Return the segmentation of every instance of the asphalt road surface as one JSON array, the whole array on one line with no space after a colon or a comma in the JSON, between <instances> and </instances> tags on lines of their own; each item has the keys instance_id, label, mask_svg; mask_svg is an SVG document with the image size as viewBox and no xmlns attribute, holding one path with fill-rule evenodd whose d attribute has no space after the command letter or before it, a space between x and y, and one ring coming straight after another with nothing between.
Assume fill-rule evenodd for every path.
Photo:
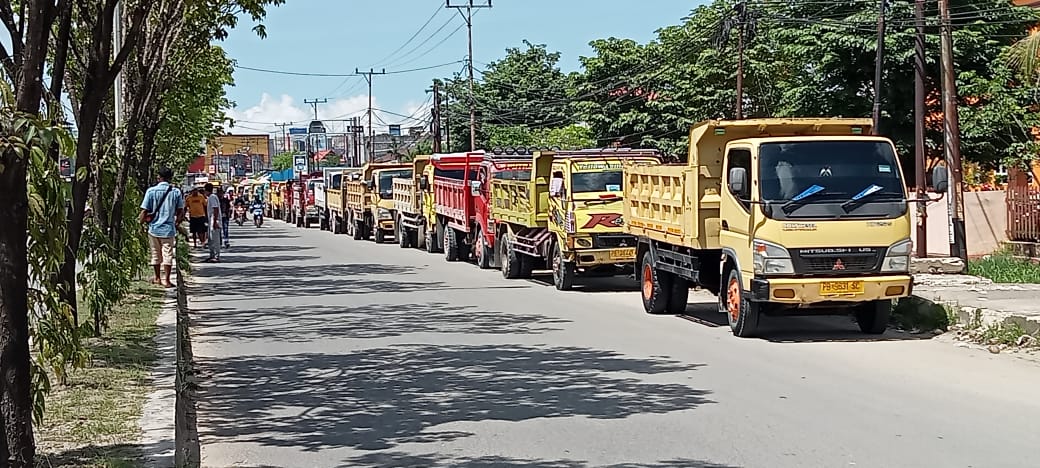
<instances>
[{"instance_id":1,"label":"asphalt road surface","mask_svg":"<svg viewBox=\"0 0 1040 468\"><path fill-rule=\"evenodd\" d=\"M733 338L708 294L692 294L687 318L645 315L632 280L595 280L584 290L560 293L543 280L504 280L497 271L482 271L472 264L445 262L444 257L271 221L260 228L232 226L232 248L218 265L198 264L191 294L195 354L200 370L199 426L204 466L297 467L351 466L522 467L1023 467L1040 466L1040 367L1035 362L891 332L880 338L863 336L848 317L767 319L764 339Z\"/></svg>"}]
</instances>

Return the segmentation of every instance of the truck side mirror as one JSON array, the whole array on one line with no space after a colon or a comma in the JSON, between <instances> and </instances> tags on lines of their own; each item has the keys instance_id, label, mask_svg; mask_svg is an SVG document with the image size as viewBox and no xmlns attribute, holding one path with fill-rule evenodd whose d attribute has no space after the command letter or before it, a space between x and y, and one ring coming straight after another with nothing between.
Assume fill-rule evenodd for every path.
<instances>
[{"instance_id":1,"label":"truck side mirror","mask_svg":"<svg viewBox=\"0 0 1040 468\"><path fill-rule=\"evenodd\" d=\"M737 167L729 169L728 186L731 193L735 195L739 195L744 193L747 185L747 173L745 168Z\"/></svg>"},{"instance_id":2,"label":"truck side mirror","mask_svg":"<svg viewBox=\"0 0 1040 468\"><path fill-rule=\"evenodd\" d=\"M940 193L948 191L948 174L946 166L936 166L932 172L932 180L935 191Z\"/></svg>"},{"instance_id":3,"label":"truck side mirror","mask_svg":"<svg viewBox=\"0 0 1040 468\"><path fill-rule=\"evenodd\" d=\"M368 190L374 190L375 188L375 181L373 180L369 180L365 182L365 185Z\"/></svg>"},{"instance_id":4,"label":"truck side mirror","mask_svg":"<svg viewBox=\"0 0 1040 468\"><path fill-rule=\"evenodd\" d=\"M471 191L471 195L474 196L479 196L480 194L481 187L482 185L480 181L469 181L469 183Z\"/></svg>"},{"instance_id":5,"label":"truck side mirror","mask_svg":"<svg viewBox=\"0 0 1040 468\"><path fill-rule=\"evenodd\" d=\"M429 189L429 181L425 178L420 178L419 181L419 186L420 190L424 191L428 191Z\"/></svg>"}]
</instances>

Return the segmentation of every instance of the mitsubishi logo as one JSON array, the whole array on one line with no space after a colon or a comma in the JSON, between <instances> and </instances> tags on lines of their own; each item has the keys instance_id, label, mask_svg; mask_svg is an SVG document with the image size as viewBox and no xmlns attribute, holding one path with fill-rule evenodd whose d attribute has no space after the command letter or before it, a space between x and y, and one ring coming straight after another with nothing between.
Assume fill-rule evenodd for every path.
<instances>
[{"instance_id":1,"label":"mitsubishi logo","mask_svg":"<svg viewBox=\"0 0 1040 468\"><path fill-rule=\"evenodd\" d=\"M832 269L833 270L837 271L838 270L845 270L846 268L844 264L841 259L837 259Z\"/></svg>"},{"instance_id":2,"label":"mitsubishi logo","mask_svg":"<svg viewBox=\"0 0 1040 468\"><path fill-rule=\"evenodd\" d=\"M619 244L619 247L626 247L628 246L626 241L625 240L621 240Z\"/></svg>"}]
</instances>

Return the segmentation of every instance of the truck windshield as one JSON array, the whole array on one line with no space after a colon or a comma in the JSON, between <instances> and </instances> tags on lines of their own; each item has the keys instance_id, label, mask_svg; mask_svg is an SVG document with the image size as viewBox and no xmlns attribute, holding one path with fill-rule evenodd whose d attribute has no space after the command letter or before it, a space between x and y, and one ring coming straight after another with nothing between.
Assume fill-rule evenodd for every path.
<instances>
[{"instance_id":1,"label":"truck windshield","mask_svg":"<svg viewBox=\"0 0 1040 468\"><path fill-rule=\"evenodd\" d=\"M380 198L387 199L392 198L392 180L395 178L410 178L412 174L412 169L404 169L400 170L384 171L378 173L377 191L378 190Z\"/></svg>"},{"instance_id":2,"label":"truck windshield","mask_svg":"<svg viewBox=\"0 0 1040 468\"><path fill-rule=\"evenodd\" d=\"M767 215L776 219L894 218L905 214L904 190L894 152L888 143L875 141L808 141L785 143L767 143L760 146L759 158L761 199L767 203L765 209ZM849 209L851 200L855 201L855 209Z\"/></svg>"},{"instance_id":3,"label":"truck windshield","mask_svg":"<svg viewBox=\"0 0 1040 468\"><path fill-rule=\"evenodd\" d=\"M584 172L572 173L571 180L571 192L576 194L581 193L604 192L621 192L622 176L622 171L605 171L603 172Z\"/></svg>"},{"instance_id":4,"label":"truck windshield","mask_svg":"<svg viewBox=\"0 0 1040 468\"><path fill-rule=\"evenodd\" d=\"M434 176L455 179L462 179L464 175L464 169L453 169L449 170L445 169L440 169L434 168ZM468 180L476 180L476 168L471 168L468 175Z\"/></svg>"}]
</instances>

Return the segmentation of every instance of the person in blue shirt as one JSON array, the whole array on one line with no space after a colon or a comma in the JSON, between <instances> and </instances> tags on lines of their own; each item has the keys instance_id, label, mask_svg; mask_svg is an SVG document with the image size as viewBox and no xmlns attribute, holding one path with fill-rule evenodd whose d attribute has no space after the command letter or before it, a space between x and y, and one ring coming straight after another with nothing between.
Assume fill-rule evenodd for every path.
<instances>
[{"instance_id":1,"label":"person in blue shirt","mask_svg":"<svg viewBox=\"0 0 1040 468\"><path fill-rule=\"evenodd\" d=\"M151 251L151 264L154 270L153 284L161 284L168 288L173 286L171 279L171 273L174 260L175 236L177 232L177 226L184 221L185 204L182 192L171 184L173 173L169 168L161 168L158 173L158 183L147 190L143 198L141 206L140 221L147 226ZM162 268L163 277L159 276Z\"/></svg>"}]
</instances>

